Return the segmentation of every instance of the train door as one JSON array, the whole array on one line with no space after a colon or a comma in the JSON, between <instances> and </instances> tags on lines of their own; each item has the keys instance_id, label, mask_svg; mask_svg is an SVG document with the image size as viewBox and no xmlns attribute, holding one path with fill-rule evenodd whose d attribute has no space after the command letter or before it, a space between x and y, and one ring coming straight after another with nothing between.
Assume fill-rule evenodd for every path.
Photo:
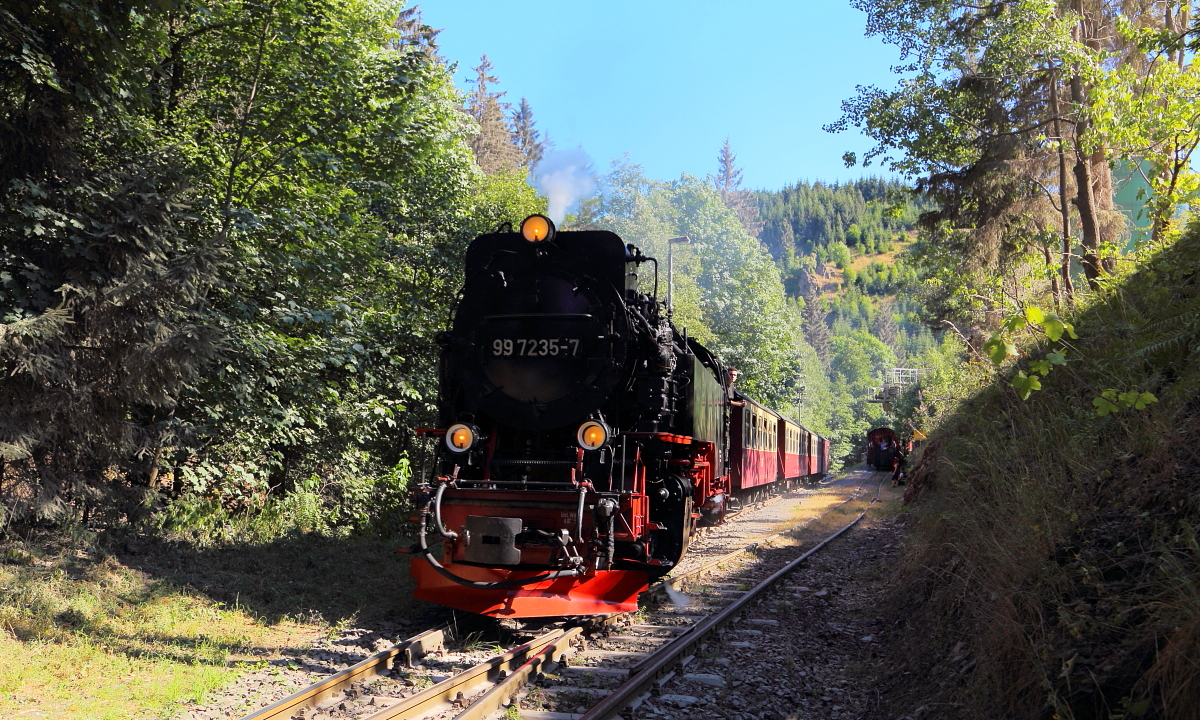
<instances>
[{"instance_id":1,"label":"train door","mask_svg":"<svg viewBox=\"0 0 1200 720\"><path fill-rule=\"evenodd\" d=\"M789 445L790 435L790 424L781 420L777 422L776 447L777 481L784 481L788 476L788 470L787 453Z\"/></svg>"},{"instance_id":2,"label":"train door","mask_svg":"<svg viewBox=\"0 0 1200 720\"><path fill-rule=\"evenodd\" d=\"M742 406L730 406L730 428L728 465L731 476L731 487L734 492L740 491L743 487L743 470L746 453L746 446L750 439L748 428L749 404Z\"/></svg>"}]
</instances>

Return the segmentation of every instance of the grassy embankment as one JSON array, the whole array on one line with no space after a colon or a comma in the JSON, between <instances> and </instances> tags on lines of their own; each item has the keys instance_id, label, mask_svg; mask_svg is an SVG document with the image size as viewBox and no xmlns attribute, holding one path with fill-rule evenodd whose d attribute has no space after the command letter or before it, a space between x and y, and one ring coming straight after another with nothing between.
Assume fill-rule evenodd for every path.
<instances>
[{"instance_id":1,"label":"grassy embankment","mask_svg":"<svg viewBox=\"0 0 1200 720\"><path fill-rule=\"evenodd\" d=\"M1049 343L1023 346L1022 356L989 381L990 370L982 364L964 365L926 389L925 399L940 397L936 426L913 480L921 493L905 560L896 574L897 604L913 640L906 671L933 680L913 690L912 707L926 703L928 716L963 717L963 708L972 708L972 717L1060 719L1147 717L1198 718L1200 714L1200 510L1200 226L1194 223L1184 237L1071 315L1080 337L1066 342L1068 365L1054 368L1028 400L1022 401L1009 382L1018 369L1031 373L1030 362L1044 356ZM1100 417L1095 401L1106 390L1152 392L1159 400L1140 410L1130 406ZM931 688L945 704L928 702Z\"/></svg>"},{"instance_id":2,"label":"grassy embankment","mask_svg":"<svg viewBox=\"0 0 1200 720\"><path fill-rule=\"evenodd\" d=\"M217 548L138 537L121 540L42 540L8 544L0 556L0 718L167 718L180 703L201 700L208 691L226 684L244 669L296 654L314 639L354 620L404 616L412 599L406 566L393 552L400 542L356 541L308 535L252 544Z\"/></svg>"}]
</instances>

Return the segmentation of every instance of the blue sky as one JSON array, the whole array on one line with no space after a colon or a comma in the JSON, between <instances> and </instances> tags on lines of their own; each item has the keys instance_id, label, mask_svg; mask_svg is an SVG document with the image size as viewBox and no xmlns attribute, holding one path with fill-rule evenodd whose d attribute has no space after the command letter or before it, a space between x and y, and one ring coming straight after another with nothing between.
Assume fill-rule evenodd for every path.
<instances>
[{"instance_id":1,"label":"blue sky","mask_svg":"<svg viewBox=\"0 0 1200 720\"><path fill-rule=\"evenodd\" d=\"M439 37L442 56L458 65L456 80L464 90L482 53L489 55L508 101L517 104L522 96L530 101L538 128L549 133L559 148L583 146L601 173L626 151L653 178L668 179L687 173L702 176L716 171L716 155L727 134L744 172L744 187L774 189L798 180L846 180L881 169L845 169L840 156L849 149L862 155L871 143L853 131L831 136L820 127L840 117L839 103L852 95L857 84L890 86L896 81L889 68L898 61L896 50L864 35L865 15L841 0L745 0L735 3L706 0L612 0L605 2L474 0L424 0L419 2L425 23L443 31Z\"/></svg>"}]
</instances>

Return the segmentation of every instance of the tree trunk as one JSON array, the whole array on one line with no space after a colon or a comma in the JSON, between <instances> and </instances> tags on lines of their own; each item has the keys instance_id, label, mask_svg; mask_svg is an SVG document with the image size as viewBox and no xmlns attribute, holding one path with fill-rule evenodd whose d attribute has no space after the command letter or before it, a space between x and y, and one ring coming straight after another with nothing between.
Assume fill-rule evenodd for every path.
<instances>
[{"instance_id":1,"label":"tree trunk","mask_svg":"<svg viewBox=\"0 0 1200 720\"><path fill-rule=\"evenodd\" d=\"M1091 158L1084 150L1082 140L1086 135L1089 123L1081 118L1076 124L1075 141L1075 151L1076 159L1074 170L1077 188L1076 196L1073 201L1079 212L1083 248L1081 264L1090 286L1095 289L1102 270L1099 255L1100 239L1100 230L1093 182ZM1077 74L1071 78L1072 101L1079 107L1086 105L1086 98L1081 77Z\"/></svg>"},{"instance_id":2,"label":"tree trunk","mask_svg":"<svg viewBox=\"0 0 1200 720\"><path fill-rule=\"evenodd\" d=\"M1115 210L1112 176L1112 171L1106 152L1102 149L1095 149L1090 158L1090 170L1093 183L1092 197L1095 204L1100 240L1116 241L1120 237L1125 226L1125 217ZM1115 257L1101 257L1101 269L1106 275L1115 271Z\"/></svg>"},{"instance_id":3,"label":"tree trunk","mask_svg":"<svg viewBox=\"0 0 1200 720\"><path fill-rule=\"evenodd\" d=\"M1051 289L1057 309L1061 302L1061 297L1057 275L1051 274ZM1054 267L1055 264L1048 243L1043 246L1044 259L1047 267Z\"/></svg>"},{"instance_id":4,"label":"tree trunk","mask_svg":"<svg viewBox=\"0 0 1200 720\"><path fill-rule=\"evenodd\" d=\"M1053 125L1055 134L1058 138L1057 149L1059 172L1059 201L1062 229L1062 248L1060 270L1062 292L1067 304L1071 303L1074 291L1071 275L1071 256L1072 236L1068 184L1067 164L1064 140L1060 124L1061 107L1059 102L1058 85L1059 79L1057 73L1051 80L1051 101L1053 106L1054 120Z\"/></svg>"}]
</instances>

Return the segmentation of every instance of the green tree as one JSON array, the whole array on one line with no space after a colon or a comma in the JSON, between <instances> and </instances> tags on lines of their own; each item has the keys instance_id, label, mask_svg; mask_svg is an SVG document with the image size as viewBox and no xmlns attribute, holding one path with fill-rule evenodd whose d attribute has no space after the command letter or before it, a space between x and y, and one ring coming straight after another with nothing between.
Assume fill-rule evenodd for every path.
<instances>
[{"instance_id":1,"label":"green tree","mask_svg":"<svg viewBox=\"0 0 1200 720\"><path fill-rule=\"evenodd\" d=\"M5 478L2 499L18 520L32 512L44 519L57 518L73 506L86 514L126 483L145 485L155 448L168 433L168 420L183 387L217 351L213 324L205 315L205 301L224 258L221 243L212 241L212 224L190 211L194 196L185 154L164 140L148 120L154 101L144 73L165 50L165 9L157 3L71 1L51 4L15 2L0 12L0 209L0 473Z\"/></svg>"},{"instance_id":2,"label":"green tree","mask_svg":"<svg viewBox=\"0 0 1200 720\"><path fill-rule=\"evenodd\" d=\"M675 254L675 320L693 336L705 343L729 364L743 371L743 387L757 398L777 406L793 406L800 376L804 341L794 309L785 300L781 279L768 253L746 231L734 213L723 202L712 184L686 175L671 183L648 180L636 164L617 162L605 180L605 192L589 209L588 223L616 230L625 240L636 244L649 254L665 259L667 238L685 234L693 238L692 246L679 246ZM643 288L653 287L653 278L642 278Z\"/></svg>"},{"instance_id":3,"label":"green tree","mask_svg":"<svg viewBox=\"0 0 1200 720\"><path fill-rule=\"evenodd\" d=\"M131 516L162 468L175 482L165 492L194 493L230 506L260 504L265 494L294 488L321 491L333 522L362 523L376 476L403 482L402 457L414 427L429 413L436 376L433 339L460 284L459 259L471 236L545 207L516 172L481 174L467 144L473 125L436 50L435 33L414 13L386 0L224 1L206 6L76 2L15 6L0 13L0 42L7 43L0 78L0 152L4 153L0 239L0 351L7 372L0 384L0 452L5 458L2 500L22 514L100 505L102 488L119 490L131 501L114 507L105 521Z\"/></svg>"}]
</instances>

